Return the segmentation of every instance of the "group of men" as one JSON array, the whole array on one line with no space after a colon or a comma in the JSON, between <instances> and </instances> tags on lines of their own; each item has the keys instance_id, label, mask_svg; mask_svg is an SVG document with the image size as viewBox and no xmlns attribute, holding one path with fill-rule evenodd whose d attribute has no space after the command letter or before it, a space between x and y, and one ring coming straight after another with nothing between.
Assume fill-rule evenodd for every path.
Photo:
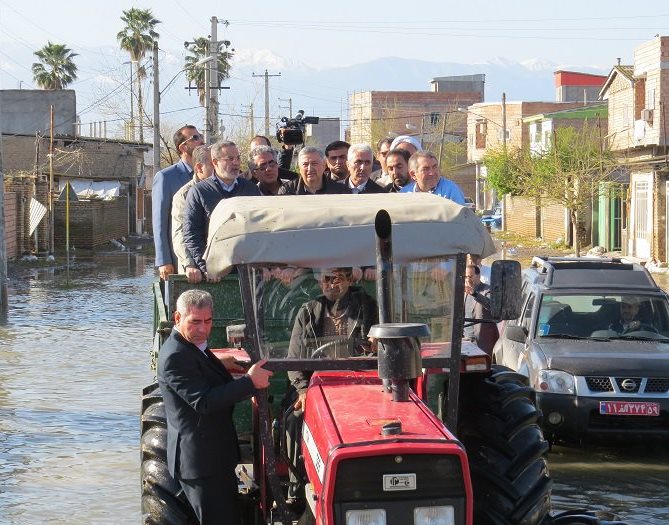
<instances>
[{"instance_id":1,"label":"group of men","mask_svg":"<svg viewBox=\"0 0 669 525\"><path fill-rule=\"evenodd\" d=\"M306 146L299 151L297 161L298 175L287 169L292 157L291 149L284 149L279 157L266 137L258 136L251 141L247 171L242 171L241 158L237 145L229 141L220 141L208 147L196 127L188 125L179 129L173 137L180 161L155 174L152 195L156 265L162 280L175 273L183 273L191 283L214 279L208 274L204 257L211 214L221 200L241 196L431 192L463 205L464 195L455 183L441 177L437 159L412 137L406 136L381 140L375 154L369 145L335 141L322 150ZM213 304L209 293L190 289L177 300L174 330L161 349L158 365L158 379L165 403L168 432L168 465L172 476L178 481L201 523L237 523L235 466L239 457L232 416L233 405L268 386L271 373L263 368L264 361L254 364L241 378L233 379L232 373L244 373L232 360L218 357L209 350L207 341L212 328ZM321 273L319 280L323 296L302 306L295 321L289 351L290 356L304 356L316 341L345 337L358 344L364 341L371 325L378 321L376 302L353 284L360 278L350 267ZM300 426L308 375L295 371L289 375L295 391L291 438L292 459L298 464ZM299 485L293 479L290 496ZM374 172L375 155L380 167Z\"/></svg>"},{"instance_id":2,"label":"group of men","mask_svg":"<svg viewBox=\"0 0 669 525\"><path fill-rule=\"evenodd\" d=\"M266 137L256 136L251 140L247 171L242 171L242 160L237 145L230 141L220 141L209 147L204 145L203 138L195 126L186 125L174 134L174 144L180 157L177 163L155 174L152 193L152 214L157 267L162 280L175 273L185 274L190 283L211 279L207 272L204 256L208 234L209 218L220 200L238 196L337 194L430 192L464 205L464 196L457 184L441 176L438 161L432 153L422 150L420 143L409 135L383 139L378 143L376 154L368 144L350 144L338 140L329 144L324 151L308 146L298 151L297 174L289 170L293 149L282 149L281 156L274 150ZM375 159L380 167L374 171Z\"/></svg>"}]
</instances>

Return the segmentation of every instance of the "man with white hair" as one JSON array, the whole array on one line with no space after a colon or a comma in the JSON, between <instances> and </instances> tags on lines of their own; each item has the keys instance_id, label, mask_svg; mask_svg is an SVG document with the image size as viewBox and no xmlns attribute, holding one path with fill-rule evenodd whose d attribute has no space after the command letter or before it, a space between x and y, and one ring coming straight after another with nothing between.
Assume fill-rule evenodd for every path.
<instances>
[{"instance_id":1,"label":"man with white hair","mask_svg":"<svg viewBox=\"0 0 669 525\"><path fill-rule=\"evenodd\" d=\"M300 178L286 183L279 190L278 195L301 195L324 194L347 194L351 191L343 184L332 181L331 179L324 175L325 169L325 159L321 150L311 146L306 146L299 151L298 156L298 166L300 174Z\"/></svg>"},{"instance_id":2,"label":"man with white hair","mask_svg":"<svg viewBox=\"0 0 669 525\"><path fill-rule=\"evenodd\" d=\"M386 189L370 179L374 156L371 147L366 144L354 144L350 146L347 155L347 166L349 174L345 182L353 194L385 193Z\"/></svg>"},{"instance_id":3,"label":"man with white hair","mask_svg":"<svg viewBox=\"0 0 669 525\"><path fill-rule=\"evenodd\" d=\"M403 187L399 193L422 192L428 192L449 199L458 204L464 205L465 201L463 192L456 183L441 176L438 162L436 158L432 153L425 151L420 151L413 154L409 161L409 172L412 182Z\"/></svg>"}]
</instances>

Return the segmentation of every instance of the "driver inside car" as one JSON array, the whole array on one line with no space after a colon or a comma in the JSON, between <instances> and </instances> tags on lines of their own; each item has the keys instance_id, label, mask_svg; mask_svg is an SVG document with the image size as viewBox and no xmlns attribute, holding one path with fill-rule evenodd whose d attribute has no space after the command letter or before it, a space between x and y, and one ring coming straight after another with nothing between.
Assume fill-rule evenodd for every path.
<instances>
[{"instance_id":1,"label":"driver inside car","mask_svg":"<svg viewBox=\"0 0 669 525\"><path fill-rule=\"evenodd\" d=\"M318 276L318 282L323 295L315 299L307 302L300 307L293 326L287 357L291 359L327 358L346 357L363 354L368 348L367 335L371 326L378 323L378 308L376 300L361 287L354 285L353 272L351 268L333 268L321 272ZM286 415L285 425L287 453L294 468L302 473L304 467L300 459L300 441L306 394L311 372L301 371L289 371L288 376L295 393L292 409ZM288 497L288 504L297 511L303 502L303 488L291 470Z\"/></svg>"},{"instance_id":2,"label":"driver inside car","mask_svg":"<svg viewBox=\"0 0 669 525\"><path fill-rule=\"evenodd\" d=\"M620 305L620 318L609 326L609 330L616 332L618 334L625 334L638 331L648 331L655 332L657 331L652 324L646 323L639 319L639 299L635 296L623 296Z\"/></svg>"}]
</instances>

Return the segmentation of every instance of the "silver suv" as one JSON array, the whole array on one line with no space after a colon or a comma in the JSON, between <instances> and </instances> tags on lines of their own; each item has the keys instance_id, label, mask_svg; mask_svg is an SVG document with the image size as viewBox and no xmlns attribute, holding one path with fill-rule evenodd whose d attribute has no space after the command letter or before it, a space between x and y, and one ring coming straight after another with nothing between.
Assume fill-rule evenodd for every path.
<instances>
[{"instance_id":1,"label":"silver suv","mask_svg":"<svg viewBox=\"0 0 669 525\"><path fill-rule=\"evenodd\" d=\"M589 436L637 435L669 436L669 300L642 266L616 259L556 258L535 257L530 268L523 272L523 310L518 320L507 322L493 351L494 361L526 375L537 394L538 404L543 412L543 427L546 437L552 440L579 441Z\"/></svg>"}]
</instances>

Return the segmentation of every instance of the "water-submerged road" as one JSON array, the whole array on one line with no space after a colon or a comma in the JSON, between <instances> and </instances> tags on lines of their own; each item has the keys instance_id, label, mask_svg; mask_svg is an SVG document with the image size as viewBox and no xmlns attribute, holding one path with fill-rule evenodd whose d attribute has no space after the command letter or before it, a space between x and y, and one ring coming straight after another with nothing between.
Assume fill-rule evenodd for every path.
<instances>
[{"instance_id":1,"label":"water-submerged road","mask_svg":"<svg viewBox=\"0 0 669 525\"><path fill-rule=\"evenodd\" d=\"M0 524L33 525L45 523L123 525L140 523L139 444L139 405L141 389L153 379L148 360L151 343L153 258L125 254L101 256L79 263L70 272L69 283L64 269L27 270L12 276L10 284L10 309L8 323L0 328ZM586 449L555 447L549 457L555 484L553 500L556 511L580 506L613 510L630 523L652 525L669 524L669 446L621 444L615 447L590 447Z\"/></svg>"}]
</instances>

